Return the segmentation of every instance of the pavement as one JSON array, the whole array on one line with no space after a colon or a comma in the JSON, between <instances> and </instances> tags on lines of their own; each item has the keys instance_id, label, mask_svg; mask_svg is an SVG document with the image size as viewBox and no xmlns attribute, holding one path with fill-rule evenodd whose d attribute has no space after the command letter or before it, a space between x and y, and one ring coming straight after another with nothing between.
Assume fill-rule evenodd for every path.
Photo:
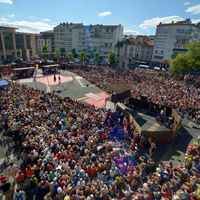
<instances>
[{"instance_id":1,"label":"pavement","mask_svg":"<svg viewBox=\"0 0 200 200\"><path fill-rule=\"evenodd\" d=\"M52 75L47 75L43 76L41 70L38 70L37 75L34 81L34 78L22 79L17 81L18 83L27 85L28 86L37 89L42 90L49 93L54 91L55 92L59 95L63 97L69 97L75 100L92 105L93 105L98 108L105 107L106 103L106 100L109 96L109 94L100 89L83 78L69 71L63 70L59 71L61 72L60 78L61 76L60 82L58 78L59 76L60 75L56 75L56 81L54 81L54 76Z\"/></svg>"}]
</instances>

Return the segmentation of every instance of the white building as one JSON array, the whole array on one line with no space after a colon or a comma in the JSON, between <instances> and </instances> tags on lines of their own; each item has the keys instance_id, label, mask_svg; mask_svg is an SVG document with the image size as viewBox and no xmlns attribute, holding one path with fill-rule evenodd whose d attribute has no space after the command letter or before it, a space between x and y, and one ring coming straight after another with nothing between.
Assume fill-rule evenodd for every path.
<instances>
[{"instance_id":1,"label":"white building","mask_svg":"<svg viewBox=\"0 0 200 200\"><path fill-rule=\"evenodd\" d=\"M92 25L88 26L85 26L85 47L86 51L93 51L93 50L97 52L103 57L107 57L107 56L110 51L114 51L115 47L118 42L122 40L123 36L123 27L120 25Z\"/></svg>"},{"instance_id":2,"label":"white building","mask_svg":"<svg viewBox=\"0 0 200 200\"><path fill-rule=\"evenodd\" d=\"M77 49L75 50L79 51L83 50L84 46L84 28L83 24L79 23L80 24L68 23L61 23L61 24L55 27L54 30L54 35L55 49L62 50L60 51L68 52L72 50L73 49Z\"/></svg>"},{"instance_id":3,"label":"white building","mask_svg":"<svg viewBox=\"0 0 200 200\"><path fill-rule=\"evenodd\" d=\"M154 61L161 62L171 59L172 56L176 53L184 52L188 50L185 48L185 44L189 43L190 41L197 40L200 34L200 30L198 26L197 25L192 23L189 19L188 19L184 21L174 22L167 24L163 24L161 23L157 26L156 35L154 42L155 43L154 48L152 60Z\"/></svg>"},{"instance_id":4,"label":"white building","mask_svg":"<svg viewBox=\"0 0 200 200\"><path fill-rule=\"evenodd\" d=\"M126 68L127 68L131 65L133 65L137 62L147 62L151 61L152 57L154 44L150 37L144 36L136 36L138 37L130 38L126 38L122 41L117 44L117 48L116 48L119 59L119 67Z\"/></svg>"},{"instance_id":5,"label":"white building","mask_svg":"<svg viewBox=\"0 0 200 200\"><path fill-rule=\"evenodd\" d=\"M95 51L97 52L103 57L107 56L109 51L114 51L115 46L117 42L121 40L123 36L123 27L120 25L94 25L84 26L83 24L65 23L61 23L61 24L55 27L54 30L55 45L55 49L64 50L62 51L68 52L74 49L78 52L82 51L83 50L87 52Z\"/></svg>"}]
</instances>

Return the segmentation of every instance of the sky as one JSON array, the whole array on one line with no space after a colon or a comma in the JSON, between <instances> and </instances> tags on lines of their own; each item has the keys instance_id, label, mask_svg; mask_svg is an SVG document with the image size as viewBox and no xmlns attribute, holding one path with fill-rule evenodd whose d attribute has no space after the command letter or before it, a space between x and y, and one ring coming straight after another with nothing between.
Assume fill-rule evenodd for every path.
<instances>
[{"instance_id":1,"label":"sky","mask_svg":"<svg viewBox=\"0 0 200 200\"><path fill-rule=\"evenodd\" d=\"M87 25L92 24L109 24L113 25L118 24L122 24L124 28L124 32L127 34L144 34L151 35L155 34L156 26L161 22L165 23L173 21L178 21L189 17L194 23L200 22L200 0L126 0L0 0L0 25L14 26L21 32L29 32L38 33L42 31L50 30L61 22L66 22L83 23Z\"/></svg>"}]
</instances>

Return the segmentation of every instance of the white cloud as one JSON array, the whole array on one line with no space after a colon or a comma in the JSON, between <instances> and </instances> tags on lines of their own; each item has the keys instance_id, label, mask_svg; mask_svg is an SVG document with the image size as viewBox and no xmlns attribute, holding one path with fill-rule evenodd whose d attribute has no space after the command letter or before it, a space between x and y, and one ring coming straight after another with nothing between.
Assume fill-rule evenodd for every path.
<instances>
[{"instance_id":1,"label":"white cloud","mask_svg":"<svg viewBox=\"0 0 200 200\"><path fill-rule=\"evenodd\" d=\"M184 6L188 6L191 5L191 2L188 1L184 3Z\"/></svg>"},{"instance_id":2,"label":"white cloud","mask_svg":"<svg viewBox=\"0 0 200 200\"><path fill-rule=\"evenodd\" d=\"M157 17L145 20L146 21L142 21L144 22L138 26L143 29L154 28L161 22L162 23L169 23L173 21L175 22L178 21L183 20L185 19L179 16L169 16L165 17Z\"/></svg>"},{"instance_id":3,"label":"white cloud","mask_svg":"<svg viewBox=\"0 0 200 200\"><path fill-rule=\"evenodd\" d=\"M106 11L98 13L99 18L100 17L103 17L112 15L112 12L110 11Z\"/></svg>"},{"instance_id":4,"label":"white cloud","mask_svg":"<svg viewBox=\"0 0 200 200\"><path fill-rule=\"evenodd\" d=\"M196 24L196 23L200 23L200 19L192 19L192 22Z\"/></svg>"},{"instance_id":5,"label":"white cloud","mask_svg":"<svg viewBox=\"0 0 200 200\"><path fill-rule=\"evenodd\" d=\"M0 3L13 4L13 0L0 0Z\"/></svg>"},{"instance_id":6,"label":"white cloud","mask_svg":"<svg viewBox=\"0 0 200 200\"><path fill-rule=\"evenodd\" d=\"M7 16L10 18L14 18L15 16L15 14L11 14Z\"/></svg>"},{"instance_id":7,"label":"white cloud","mask_svg":"<svg viewBox=\"0 0 200 200\"><path fill-rule=\"evenodd\" d=\"M52 30L55 25L53 24L51 24L42 20L38 21L32 21L22 20L12 21L8 18L2 17L0 17L0 25L5 26L15 27L19 29L17 30L20 32L37 33L42 32L40 31Z\"/></svg>"},{"instance_id":8,"label":"white cloud","mask_svg":"<svg viewBox=\"0 0 200 200\"><path fill-rule=\"evenodd\" d=\"M187 8L186 11L188 13L194 14L195 15L200 14L200 4L198 4Z\"/></svg>"},{"instance_id":9,"label":"white cloud","mask_svg":"<svg viewBox=\"0 0 200 200\"><path fill-rule=\"evenodd\" d=\"M130 29L125 29L124 32L126 35L140 35L142 34L138 31Z\"/></svg>"},{"instance_id":10,"label":"white cloud","mask_svg":"<svg viewBox=\"0 0 200 200\"><path fill-rule=\"evenodd\" d=\"M43 19L42 21L46 22L50 22L51 20L47 18Z\"/></svg>"}]
</instances>

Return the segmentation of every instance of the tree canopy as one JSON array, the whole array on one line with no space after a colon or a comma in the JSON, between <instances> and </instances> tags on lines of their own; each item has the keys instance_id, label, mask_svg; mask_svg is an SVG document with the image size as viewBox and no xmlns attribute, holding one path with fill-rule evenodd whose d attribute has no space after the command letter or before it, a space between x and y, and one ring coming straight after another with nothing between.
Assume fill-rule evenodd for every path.
<instances>
[{"instance_id":1,"label":"tree canopy","mask_svg":"<svg viewBox=\"0 0 200 200\"><path fill-rule=\"evenodd\" d=\"M83 51L81 51L80 54L80 60L82 64L84 64L86 60L86 56L87 57L85 52Z\"/></svg>"},{"instance_id":2,"label":"tree canopy","mask_svg":"<svg viewBox=\"0 0 200 200\"><path fill-rule=\"evenodd\" d=\"M67 59L69 62L73 62L74 61L74 57L72 52L68 52L70 53L67 53Z\"/></svg>"},{"instance_id":3,"label":"tree canopy","mask_svg":"<svg viewBox=\"0 0 200 200\"><path fill-rule=\"evenodd\" d=\"M195 41L197 42L193 42L187 45L186 47L188 50L187 52L180 54L180 53L176 55L176 56L171 62L170 70L174 76L175 75L182 76L186 74L190 73L194 71L200 71L200 41Z\"/></svg>"},{"instance_id":4,"label":"tree canopy","mask_svg":"<svg viewBox=\"0 0 200 200\"><path fill-rule=\"evenodd\" d=\"M108 56L108 61L111 66L115 65L116 63L117 65L117 59L116 55L112 52L110 52Z\"/></svg>"}]
</instances>

